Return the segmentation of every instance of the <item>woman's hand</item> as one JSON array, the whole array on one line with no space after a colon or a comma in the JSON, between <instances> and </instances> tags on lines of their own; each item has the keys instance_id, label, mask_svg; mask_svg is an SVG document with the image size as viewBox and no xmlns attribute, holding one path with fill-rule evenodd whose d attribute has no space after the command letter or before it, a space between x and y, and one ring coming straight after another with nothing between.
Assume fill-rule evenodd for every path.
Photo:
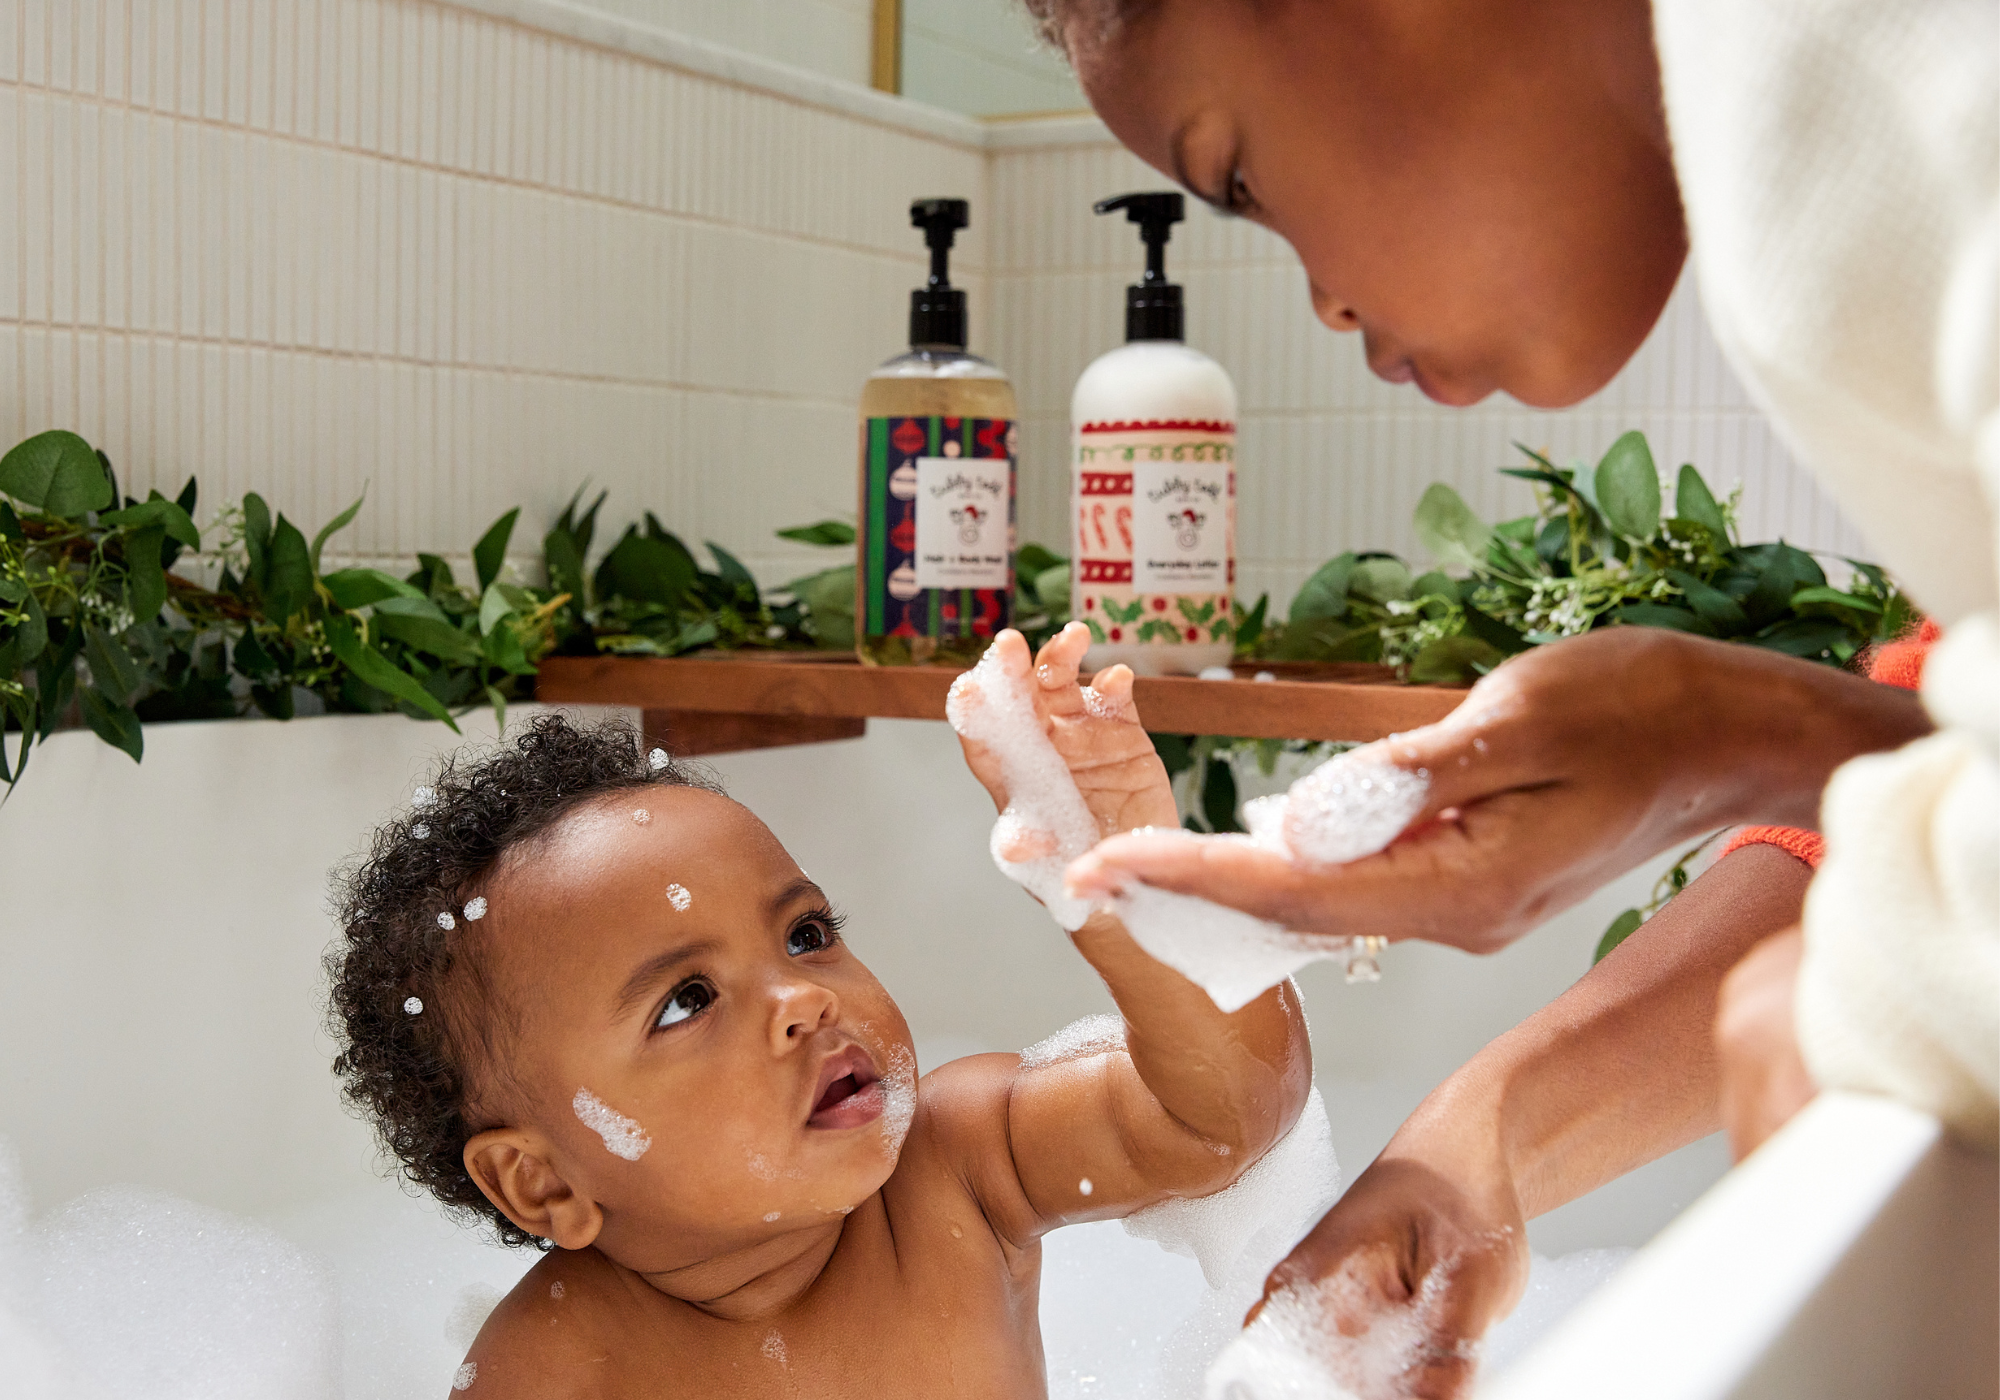
<instances>
[{"instance_id":1,"label":"woman's hand","mask_svg":"<svg viewBox=\"0 0 2000 1400\"><path fill-rule=\"evenodd\" d=\"M1317 866L1241 841L1155 831L1113 838L1070 866L1067 883L1078 896L1100 897L1133 880L1206 898L1314 934L1424 939L1492 952L1655 853L1721 826L1754 820L1813 826L1820 789L1833 768L1855 754L1894 747L1929 730L1916 697L1821 665L1660 629L1621 626L1523 653L1480 681L1455 713L1440 723L1382 742L1388 761L1428 776L1428 799L1405 831L1387 850L1343 865Z\"/></svg>"},{"instance_id":2,"label":"woman's hand","mask_svg":"<svg viewBox=\"0 0 2000 1400\"><path fill-rule=\"evenodd\" d=\"M1042 647L1031 669L1026 641L1015 629L1003 630L992 644L998 666L1026 680L1044 729L1102 832L1108 835L1159 825L1177 827L1179 819L1168 775L1142 725L1132 699L1133 672L1121 664L1099 671L1088 689L1079 684L1078 667L1091 636L1081 623L1072 623ZM997 756L975 741L961 740L967 764L1002 811L1010 802Z\"/></svg>"},{"instance_id":3,"label":"woman's hand","mask_svg":"<svg viewBox=\"0 0 2000 1400\"><path fill-rule=\"evenodd\" d=\"M1304 1310L1327 1344L1317 1349L1344 1388L1364 1400L1416 1397L1432 1400L1469 1395L1476 1375L1480 1341L1491 1324L1510 1313L1526 1285L1530 1260L1521 1212L1501 1162L1436 1164L1419 1155L1403 1156L1393 1142L1272 1274L1252 1319L1280 1293L1280 1306Z\"/></svg>"}]
</instances>

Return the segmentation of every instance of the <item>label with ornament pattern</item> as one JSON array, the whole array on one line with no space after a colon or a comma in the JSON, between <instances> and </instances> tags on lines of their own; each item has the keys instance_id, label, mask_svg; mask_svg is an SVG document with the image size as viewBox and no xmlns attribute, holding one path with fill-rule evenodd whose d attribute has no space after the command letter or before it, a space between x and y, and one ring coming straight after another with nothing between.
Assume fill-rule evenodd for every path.
<instances>
[{"instance_id":1,"label":"label with ornament pattern","mask_svg":"<svg viewBox=\"0 0 2000 1400\"><path fill-rule=\"evenodd\" d=\"M1203 422L1083 424L1074 437L1072 616L1085 622L1097 642L1181 645L1232 642L1235 526L1234 424Z\"/></svg>"},{"instance_id":2,"label":"label with ornament pattern","mask_svg":"<svg viewBox=\"0 0 2000 1400\"><path fill-rule=\"evenodd\" d=\"M874 416L863 423L865 461L859 628L863 635L954 639L990 637L1011 623L1017 431L1013 420L934 416Z\"/></svg>"}]
</instances>

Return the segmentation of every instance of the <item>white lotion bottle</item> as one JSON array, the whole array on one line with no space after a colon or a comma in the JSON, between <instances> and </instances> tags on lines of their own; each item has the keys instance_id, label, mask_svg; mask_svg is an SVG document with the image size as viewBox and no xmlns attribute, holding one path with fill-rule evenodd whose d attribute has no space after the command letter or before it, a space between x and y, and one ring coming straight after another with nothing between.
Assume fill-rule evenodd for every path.
<instances>
[{"instance_id":1,"label":"white lotion bottle","mask_svg":"<svg viewBox=\"0 0 2000 1400\"><path fill-rule=\"evenodd\" d=\"M1140 675L1189 675L1230 662L1234 651L1236 389L1218 362L1184 344L1182 288L1165 280L1164 251L1173 224L1184 219L1184 197L1175 192L1129 194L1096 204L1099 215L1121 209L1139 227L1148 253L1144 279L1127 289L1126 344L1095 359L1080 376L1072 396L1072 617L1087 624L1094 638L1082 664L1091 671L1122 661Z\"/></svg>"}]
</instances>

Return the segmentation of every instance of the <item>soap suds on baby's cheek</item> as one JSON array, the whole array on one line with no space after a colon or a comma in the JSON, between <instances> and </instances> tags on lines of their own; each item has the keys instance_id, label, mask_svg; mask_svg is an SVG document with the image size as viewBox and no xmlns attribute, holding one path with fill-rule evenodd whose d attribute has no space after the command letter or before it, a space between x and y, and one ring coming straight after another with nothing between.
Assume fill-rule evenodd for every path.
<instances>
[{"instance_id":1,"label":"soap suds on baby's cheek","mask_svg":"<svg viewBox=\"0 0 2000 1400\"><path fill-rule=\"evenodd\" d=\"M617 1112L586 1088L580 1086L571 1103L576 1117L587 1127L598 1134L608 1151L625 1160L637 1162L651 1146L651 1140L639 1123Z\"/></svg>"},{"instance_id":2,"label":"soap suds on baby's cheek","mask_svg":"<svg viewBox=\"0 0 2000 1400\"><path fill-rule=\"evenodd\" d=\"M1061 878L1065 867L1096 844L1101 834L1066 765L1045 731L1035 708L1031 676L1008 672L1001 664L1002 649L997 645L988 649L978 665L955 680L947 700L947 716L957 734L986 748L998 763L1010 802L993 829L990 847L998 868L1040 900L1063 929L1075 931L1091 913L1091 902L1066 895ZM1037 852L1031 859L1013 858L1030 850Z\"/></svg>"},{"instance_id":3,"label":"soap suds on baby's cheek","mask_svg":"<svg viewBox=\"0 0 2000 1400\"><path fill-rule=\"evenodd\" d=\"M892 1158L898 1156L913 1120L917 1102L917 1068L914 1055L903 1046L891 1046L887 1051L885 1068L881 1083L883 1106L881 1118L883 1149Z\"/></svg>"}]
</instances>

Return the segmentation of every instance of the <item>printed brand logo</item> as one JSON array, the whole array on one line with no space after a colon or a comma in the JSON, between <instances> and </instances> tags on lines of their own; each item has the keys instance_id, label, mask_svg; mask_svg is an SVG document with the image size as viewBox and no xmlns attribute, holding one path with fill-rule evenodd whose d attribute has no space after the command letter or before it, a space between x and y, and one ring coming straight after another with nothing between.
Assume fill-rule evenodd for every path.
<instances>
[{"instance_id":1,"label":"printed brand logo","mask_svg":"<svg viewBox=\"0 0 2000 1400\"><path fill-rule=\"evenodd\" d=\"M915 582L918 587L951 590L1005 589L1008 585L1010 520L1007 475L983 468L988 460L947 456L915 458L916 502Z\"/></svg>"}]
</instances>

